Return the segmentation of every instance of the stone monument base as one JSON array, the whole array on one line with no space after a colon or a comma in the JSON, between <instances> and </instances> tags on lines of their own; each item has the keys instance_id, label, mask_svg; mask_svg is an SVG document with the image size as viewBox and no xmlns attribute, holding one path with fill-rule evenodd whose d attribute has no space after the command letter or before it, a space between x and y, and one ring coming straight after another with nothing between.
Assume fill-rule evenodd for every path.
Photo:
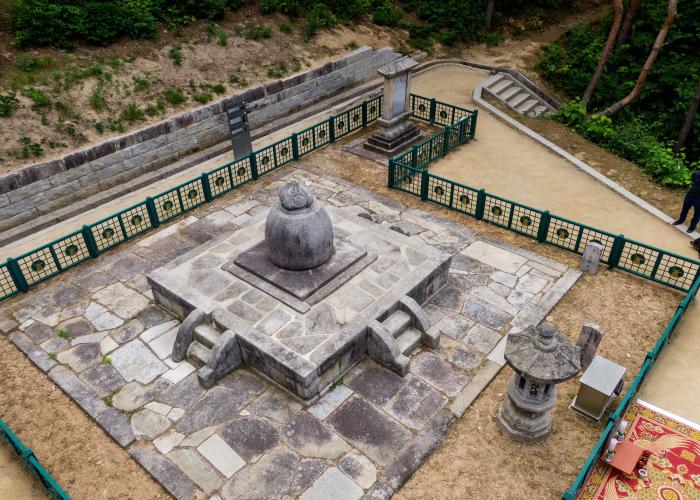
<instances>
[{"instance_id":1,"label":"stone monument base","mask_svg":"<svg viewBox=\"0 0 700 500\"><path fill-rule=\"evenodd\" d=\"M385 155L392 155L401 151L414 142L420 135L420 131L416 125L409 118L412 112L408 111L397 116L390 120L386 120L382 118L378 118L379 130L370 136L364 146L367 149Z\"/></svg>"},{"instance_id":2,"label":"stone monument base","mask_svg":"<svg viewBox=\"0 0 700 500\"><path fill-rule=\"evenodd\" d=\"M536 443L545 439L550 433L552 429L552 419L550 411L555 406L557 389L553 386L549 396L542 403L534 404L524 399L515 388L514 382L511 382L507 390L507 396L499 407L496 420L499 426L509 435L516 440L526 443Z\"/></svg>"}]
</instances>

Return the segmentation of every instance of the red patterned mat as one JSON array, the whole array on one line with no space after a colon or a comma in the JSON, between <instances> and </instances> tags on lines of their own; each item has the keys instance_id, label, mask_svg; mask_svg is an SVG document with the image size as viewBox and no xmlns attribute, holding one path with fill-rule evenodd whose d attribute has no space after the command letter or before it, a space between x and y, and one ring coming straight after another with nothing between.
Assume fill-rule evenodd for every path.
<instances>
[{"instance_id":1,"label":"red patterned mat","mask_svg":"<svg viewBox=\"0 0 700 500\"><path fill-rule=\"evenodd\" d=\"M624 418L630 422L626 436L639 447L652 452L646 467L649 476L642 478L635 474L627 475L610 467L603 459L599 461L581 493L578 499L587 500L641 499L682 500L691 499L700 500L700 432L636 403L631 405Z\"/></svg>"}]
</instances>

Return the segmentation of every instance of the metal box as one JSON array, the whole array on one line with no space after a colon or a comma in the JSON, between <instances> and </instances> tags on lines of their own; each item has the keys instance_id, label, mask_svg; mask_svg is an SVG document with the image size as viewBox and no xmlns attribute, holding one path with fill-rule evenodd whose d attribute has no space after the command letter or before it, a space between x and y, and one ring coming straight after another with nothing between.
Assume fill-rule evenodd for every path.
<instances>
[{"instance_id":1,"label":"metal box","mask_svg":"<svg viewBox=\"0 0 700 500\"><path fill-rule=\"evenodd\" d=\"M580 388L570 407L585 416L594 420L599 421L615 397L621 392L623 384L623 376L627 369L600 356L595 356L593 360L580 379Z\"/></svg>"}]
</instances>

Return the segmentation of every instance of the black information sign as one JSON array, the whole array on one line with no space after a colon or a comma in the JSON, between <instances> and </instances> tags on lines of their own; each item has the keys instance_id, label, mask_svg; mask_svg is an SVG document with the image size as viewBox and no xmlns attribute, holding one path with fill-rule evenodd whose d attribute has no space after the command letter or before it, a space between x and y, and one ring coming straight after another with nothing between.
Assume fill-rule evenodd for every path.
<instances>
[{"instance_id":1,"label":"black information sign","mask_svg":"<svg viewBox=\"0 0 700 500\"><path fill-rule=\"evenodd\" d=\"M229 108L226 112L234 156L235 159L239 159L248 155L252 152L252 147L249 124L248 122L245 101Z\"/></svg>"}]
</instances>

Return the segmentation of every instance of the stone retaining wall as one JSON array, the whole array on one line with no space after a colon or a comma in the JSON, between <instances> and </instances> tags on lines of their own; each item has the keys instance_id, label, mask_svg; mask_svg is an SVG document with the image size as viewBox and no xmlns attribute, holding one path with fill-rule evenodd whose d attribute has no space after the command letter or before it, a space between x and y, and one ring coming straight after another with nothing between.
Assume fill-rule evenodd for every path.
<instances>
[{"instance_id":1,"label":"stone retaining wall","mask_svg":"<svg viewBox=\"0 0 700 500\"><path fill-rule=\"evenodd\" d=\"M48 162L30 165L18 171L0 177L0 232L4 231L121 184L146 173L163 167L194 152L208 148L229 138L224 109L243 100L248 104L250 128L259 127L376 76L378 67L400 57L390 46L376 50L366 46L312 70L281 80L254 87L201 108L183 113L168 120Z\"/></svg>"}]
</instances>

